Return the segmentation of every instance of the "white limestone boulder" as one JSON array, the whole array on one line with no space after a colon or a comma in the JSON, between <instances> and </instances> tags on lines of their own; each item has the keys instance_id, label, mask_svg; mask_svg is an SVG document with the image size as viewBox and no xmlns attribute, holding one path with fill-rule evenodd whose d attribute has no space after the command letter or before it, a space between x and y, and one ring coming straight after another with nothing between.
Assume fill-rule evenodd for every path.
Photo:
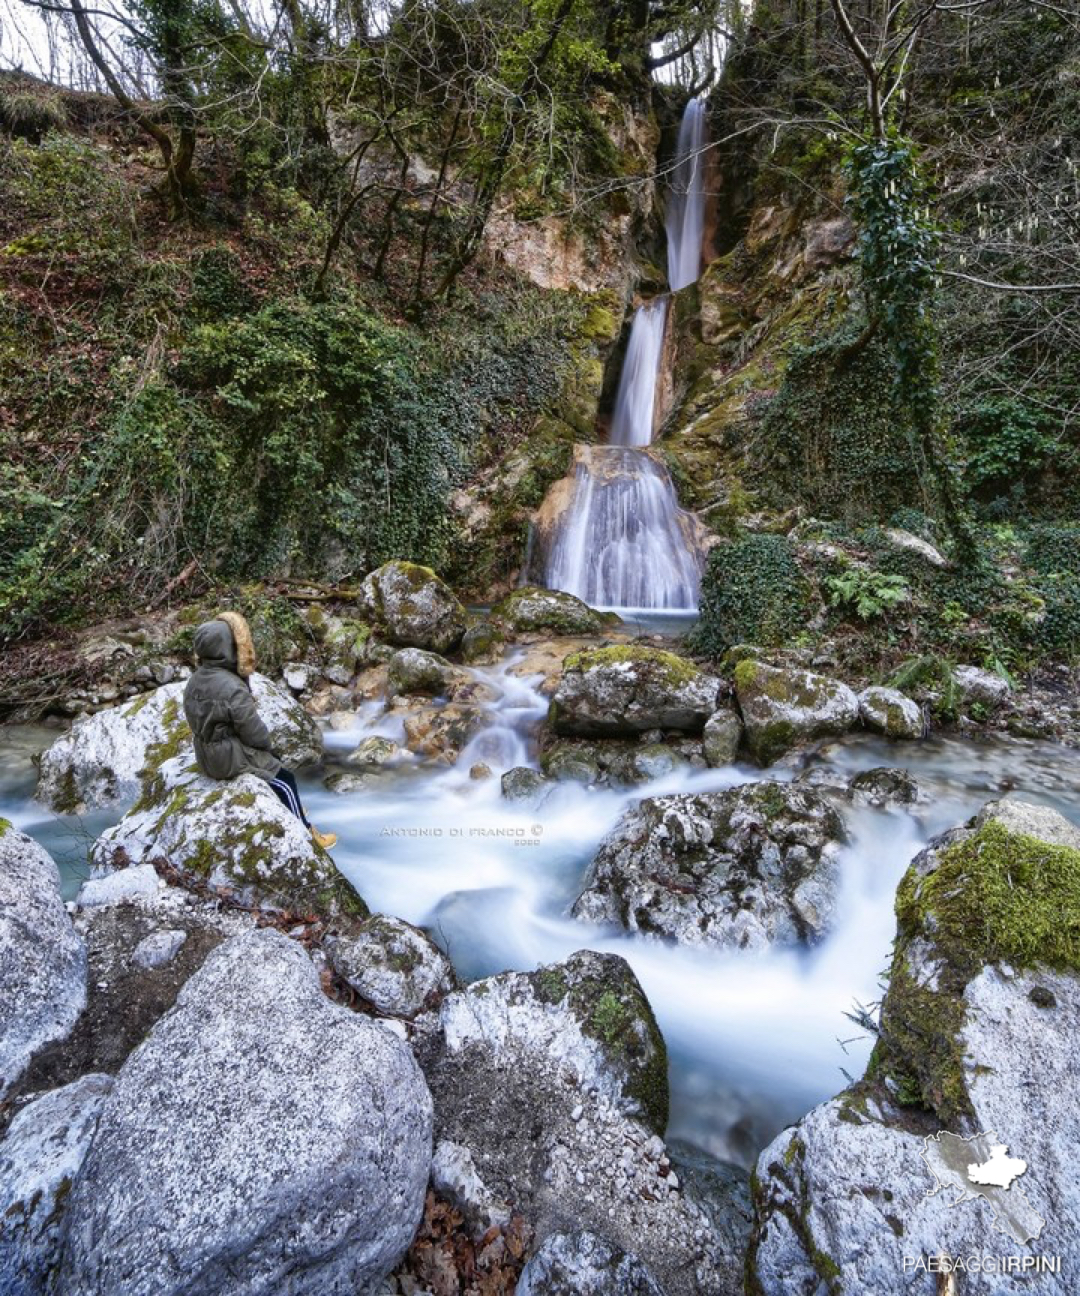
<instances>
[{"instance_id":1,"label":"white limestone boulder","mask_svg":"<svg viewBox=\"0 0 1080 1296\"><path fill-rule=\"evenodd\" d=\"M181 991L174 1006L124 1064L103 1106L93 1144L74 1183L61 1234L56 1296L181 1296L246 1296L274 1292L313 1296L375 1288L405 1253L419 1223L432 1160L431 1096L407 1046L384 1028L328 1000L304 948L276 931L262 930L235 937L214 951Z\"/></svg>"},{"instance_id":2,"label":"white limestone boulder","mask_svg":"<svg viewBox=\"0 0 1080 1296\"><path fill-rule=\"evenodd\" d=\"M39 1048L68 1034L86 1005L87 960L85 946L75 931L62 899L60 877L56 864L41 846L0 818L0 1099L8 1092Z\"/></svg>"}]
</instances>

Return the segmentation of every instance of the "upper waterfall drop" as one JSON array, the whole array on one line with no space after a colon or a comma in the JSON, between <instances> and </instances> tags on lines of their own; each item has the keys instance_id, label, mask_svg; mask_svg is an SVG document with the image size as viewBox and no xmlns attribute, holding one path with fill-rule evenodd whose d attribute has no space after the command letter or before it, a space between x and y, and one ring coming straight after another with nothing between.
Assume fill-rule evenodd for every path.
<instances>
[{"instance_id":1,"label":"upper waterfall drop","mask_svg":"<svg viewBox=\"0 0 1080 1296\"><path fill-rule=\"evenodd\" d=\"M664 295L644 304L635 312L615 403L609 440L612 445L631 447L647 446L652 440L657 381L659 377L667 316L668 297Z\"/></svg>"},{"instance_id":2,"label":"upper waterfall drop","mask_svg":"<svg viewBox=\"0 0 1080 1296\"><path fill-rule=\"evenodd\" d=\"M705 152L708 143L706 107L700 99L691 99L687 105L679 127L665 223L668 243L668 277L671 291L677 291L697 281L700 276L704 235L705 195Z\"/></svg>"}]
</instances>

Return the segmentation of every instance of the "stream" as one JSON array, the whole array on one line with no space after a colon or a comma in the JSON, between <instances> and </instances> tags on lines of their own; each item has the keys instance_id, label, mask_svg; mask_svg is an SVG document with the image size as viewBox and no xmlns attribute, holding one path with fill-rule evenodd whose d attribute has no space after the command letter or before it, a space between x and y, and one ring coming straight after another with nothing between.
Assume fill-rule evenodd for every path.
<instances>
[{"instance_id":1,"label":"stream","mask_svg":"<svg viewBox=\"0 0 1080 1296\"><path fill-rule=\"evenodd\" d=\"M646 795L716 789L764 777L751 767L679 771L644 787L615 791L560 783L538 809L502 800L498 774L517 764L536 764L535 734L548 706L534 678L519 676L523 651L516 648L497 666L473 668L496 693L491 727L479 733L453 768L409 759L375 788L340 796L325 790L318 770L302 780L312 821L341 835L333 858L373 908L431 928L465 979L557 961L581 947L620 953L631 963L652 1004L669 1047L673 1105L668 1137L684 1139L723 1159L748 1165L772 1135L845 1085L844 1072L861 1075L873 1041L843 1015L853 1004L877 1001L894 931L892 904L896 885L914 854L937 832L962 822L988 800L1011 791L1080 820L1080 752L1052 744L1000 738L978 741L940 738L894 746L866 735L838 742L802 759L802 764L827 765L846 777L875 766L904 764L919 781L928 800L908 810L843 807L851 838L843 853L840 907L832 934L816 949L760 954L693 950L592 927L568 917L596 845L628 805ZM68 899L78 891L90 841L119 816L121 807L76 818L52 815L34 801L34 756L58 735L56 729L11 725L0 732L0 813L41 842L58 859ZM327 761L332 764L373 733L401 739L401 714L372 701L358 711L354 728L326 731ZM495 777L473 781L467 771L483 760ZM799 771L794 765L772 768L767 777L787 780Z\"/></svg>"}]
</instances>

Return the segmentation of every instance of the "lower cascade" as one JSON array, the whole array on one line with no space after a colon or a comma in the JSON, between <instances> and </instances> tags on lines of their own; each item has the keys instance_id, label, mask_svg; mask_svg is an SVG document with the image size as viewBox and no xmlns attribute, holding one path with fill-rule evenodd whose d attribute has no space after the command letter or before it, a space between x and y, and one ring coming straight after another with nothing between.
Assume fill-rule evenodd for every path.
<instances>
[{"instance_id":1,"label":"lower cascade","mask_svg":"<svg viewBox=\"0 0 1080 1296\"><path fill-rule=\"evenodd\" d=\"M620 446L576 446L572 475L559 484L543 507L538 523L538 553L549 587L571 593L596 607L685 609L697 607L704 543L703 529L693 515L679 508L669 473L647 449Z\"/></svg>"}]
</instances>

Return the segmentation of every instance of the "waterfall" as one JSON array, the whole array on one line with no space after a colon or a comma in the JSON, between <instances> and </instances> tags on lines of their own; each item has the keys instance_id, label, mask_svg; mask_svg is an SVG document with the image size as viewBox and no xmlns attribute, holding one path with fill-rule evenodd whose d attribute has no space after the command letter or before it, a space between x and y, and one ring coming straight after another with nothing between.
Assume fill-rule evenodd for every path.
<instances>
[{"instance_id":1,"label":"waterfall","mask_svg":"<svg viewBox=\"0 0 1080 1296\"><path fill-rule=\"evenodd\" d=\"M652 441L657 387L663 361L669 297L664 295L637 307L614 403L609 447L576 447L573 483L559 483L550 497L561 505L546 545L545 583L600 607L694 609L698 602L702 548L694 520L679 507L667 469L644 450ZM696 98L688 104L680 122L666 214L669 279L673 292L696 281L700 273L704 226L704 149L708 141L705 106Z\"/></svg>"},{"instance_id":2,"label":"waterfall","mask_svg":"<svg viewBox=\"0 0 1080 1296\"><path fill-rule=\"evenodd\" d=\"M630 337L619 383L611 426L610 443L616 446L647 446L652 439L656 387L661 363L667 312L668 297L661 296L639 308L634 315Z\"/></svg>"},{"instance_id":3,"label":"waterfall","mask_svg":"<svg viewBox=\"0 0 1080 1296\"><path fill-rule=\"evenodd\" d=\"M680 123L665 223L668 243L668 276L671 289L676 291L695 282L700 275L704 230L705 189L704 184L705 161L704 150L707 144L707 124L704 104L697 98L688 103Z\"/></svg>"},{"instance_id":4,"label":"waterfall","mask_svg":"<svg viewBox=\"0 0 1080 1296\"><path fill-rule=\"evenodd\" d=\"M571 592L592 605L602 607L688 609L698 605L701 547L693 519L678 507L669 473L645 450L621 446L578 447L574 476L574 489L551 550L548 567L548 586Z\"/></svg>"}]
</instances>

